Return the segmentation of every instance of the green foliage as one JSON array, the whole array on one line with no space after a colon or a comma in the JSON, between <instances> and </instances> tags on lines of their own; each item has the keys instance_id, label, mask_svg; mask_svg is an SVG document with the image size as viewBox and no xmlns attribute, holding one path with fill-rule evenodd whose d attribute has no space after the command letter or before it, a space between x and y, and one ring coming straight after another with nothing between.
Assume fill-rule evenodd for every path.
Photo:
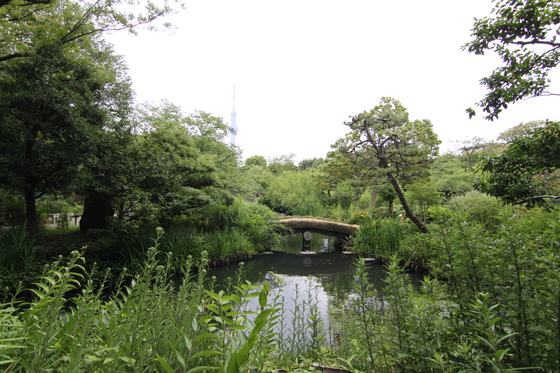
<instances>
[{"instance_id":1,"label":"green foliage","mask_svg":"<svg viewBox=\"0 0 560 373\"><path fill-rule=\"evenodd\" d=\"M440 194L436 188L435 184L430 182L417 182L407 186L407 190L406 194L407 200L411 205L415 206L418 212L423 218L425 225L426 223L426 218L428 210L431 206L435 205L441 202Z\"/></svg>"},{"instance_id":2,"label":"green foliage","mask_svg":"<svg viewBox=\"0 0 560 373\"><path fill-rule=\"evenodd\" d=\"M266 197L265 203L275 210L280 211L288 212L299 215L311 215L316 214L321 207L323 198L323 194L311 174L307 172L303 172L285 171L277 176L270 184Z\"/></svg>"},{"instance_id":3,"label":"green foliage","mask_svg":"<svg viewBox=\"0 0 560 373\"><path fill-rule=\"evenodd\" d=\"M267 307L268 284L264 284L260 292L251 293L258 288L242 282L229 294L204 289L208 284L205 276L207 260L203 254L200 262L194 262L190 259L183 263L183 280L176 290L170 281L171 255L159 266L157 258L163 231L158 227L158 234L139 273L127 287L121 278L114 294L107 300L102 299L103 287L96 291L90 273L83 274L83 257L75 251L67 263L61 258L50 267L32 290L34 297L27 308L18 311L15 299L0 307L0 343L1 368L15 372L43 371L55 368L61 371L80 371L84 370L121 372L126 370L153 371L162 366L167 372L218 369L235 372L246 363L260 332L269 321L269 316L274 310ZM244 304L255 295L259 297L260 309L256 317L250 317L247 312L237 311L236 306ZM77 288L82 283L84 288L72 298L70 305L66 304L65 293ZM198 265L198 275L194 275L193 268Z\"/></svg>"},{"instance_id":4,"label":"green foliage","mask_svg":"<svg viewBox=\"0 0 560 373\"><path fill-rule=\"evenodd\" d=\"M456 195L461 195L469 191L473 190L472 181L472 173L465 170L460 158L452 153L447 153L437 157L430 169L431 176L430 177L437 189L444 195L447 200Z\"/></svg>"},{"instance_id":5,"label":"green foliage","mask_svg":"<svg viewBox=\"0 0 560 373\"><path fill-rule=\"evenodd\" d=\"M289 154L287 155L283 155L271 158L268 161L268 168L273 174L278 175L284 172L289 171L297 171L298 168L295 164L295 154Z\"/></svg>"},{"instance_id":6,"label":"green foliage","mask_svg":"<svg viewBox=\"0 0 560 373\"><path fill-rule=\"evenodd\" d=\"M429 120L421 120L411 121L405 107L397 100L387 97L383 97L379 105L372 109L351 117L351 120L344 123L353 130L342 140L338 142L339 150L347 154L352 159L352 163L358 165L362 168L361 177L367 178L383 176L393 187L407 215L423 232L427 233L427 229L411 210L398 183L397 178L404 181L410 181L415 178L425 176L428 167L433 161L437 155L440 143Z\"/></svg>"},{"instance_id":7,"label":"green foliage","mask_svg":"<svg viewBox=\"0 0 560 373\"><path fill-rule=\"evenodd\" d=\"M21 58L29 57L42 52L53 47L59 47L76 52L91 42L91 36L102 32L126 29L133 33L136 28L152 23L156 19L175 12L183 6L177 1L167 2L159 6L153 2L139 2L132 13L130 8L122 7L127 3L123 1L114 1L108 4L92 1L46 0L5 0L0 3L0 29L5 36L0 47L0 62ZM149 27L155 29L155 24ZM163 26L170 27L169 23Z\"/></svg>"},{"instance_id":8,"label":"green foliage","mask_svg":"<svg viewBox=\"0 0 560 373\"><path fill-rule=\"evenodd\" d=\"M322 158L314 158L312 159L305 159L299 162L298 167L300 171L317 168L322 165L326 163L326 160Z\"/></svg>"},{"instance_id":9,"label":"green foliage","mask_svg":"<svg viewBox=\"0 0 560 373\"><path fill-rule=\"evenodd\" d=\"M463 214L465 219L485 225L489 229L494 229L500 224L501 220L499 215L502 211L502 203L494 197L475 191L471 191L462 196L453 197L450 201L446 203L446 207L460 214Z\"/></svg>"},{"instance_id":10,"label":"green foliage","mask_svg":"<svg viewBox=\"0 0 560 373\"><path fill-rule=\"evenodd\" d=\"M432 224L429 235L416 234L404 241L405 251L414 248L427 259L433 275L445 282L440 282L426 277L419 292L411 287L408 276L399 265L404 262L393 256L387 266L388 276L382 294L372 291L363 267L356 270L355 296L342 305L336 305L331 311L330 325L335 338L334 348L340 359L352 359L353 366L361 370L376 371L506 372L524 370L555 371L560 361L560 328L557 317L560 310L559 249L558 212L548 213L542 209L532 211L520 210L518 215L510 213L496 232L490 232L482 225L465 219L465 215L457 214L437 224Z\"/></svg>"},{"instance_id":11,"label":"green foliage","mask_svg":"<svg viewBox=\"0 0 560 373\"><path fill-rule=\"evenodd\" d=\"M3 124L0 129L0 183L25 195L29 229L38 230L38 223L34 199L44 194L64 190L70 187L87 157L91 154L91 147L108 129L120 126L131 98L131 91L120 58L113 56L110 48L99 41L95 41L93 48L86 48L77 55L68 55L60 50L50 50L26 58L0 63L0 109L3 113Z\"/></svg>"},{"instance_id":12,"label":"green foliage","mask_svg":"<svg viewBox=\"0 0 560 373\"><path fill-rule=\"evenodd\" d=\"M378 193L378 195L380 200L388 203L389 207L388 211L392 214L393 204L396 198L397 200L397 195L393 187L391 186L385 187L387 188L381 189Z\"/></svg>"},{"instance_id":13,"label":"green foliage","mask_svg":"<svg viewBox=\"0 0 560 373\"><path fill-rule=\"evenodd\" d=\"M242 256L246 254L254 254L263 249L271 246L276 239L278 227L273 221L276 215L265 206L253 203L249 203L240 198L235 201L232 206L214 205L209 207L204 215L188 220L197 222L196 226L185 226L173 228L159 241L163 251L172 253L176 261L174 270L177 270L177 264L186 260L189 256L197 260L201 258L202 252L206 252L207 257L212 261ZM148 254L148 250L154 237L150 230L142 229L133 235L122 235L119 239L118 246L125 262L129 265L141 263ZM166 259L162 254L158 259L162 262Z\"/></svg>"},{"instance_id":14,"label":"green foliage","mask_svg":"<svg viewBox=\"0 0 560 373\"><path fill-rule=\"evenodd\" d=\"M560 55L556 38L560 30L558 26L560 22L558 0L544 1L532 1L528 2L518 1L492 0L496 4L492 10L493 16L475 20L472 32L473 40L463 46L463 50L482 56L488 50L496 52L504 64L493 71L491 75L482 79L481 84L488 88L489 92L478 104L487 114L485 118L491 120L498 117L501 111L511 104L523 99L539 96L548 95L549 77L551 70L557 66L560 61ZM467 111L471 117L476 114L470 107Z\"/></svg>"},{"instance_id":15,"label":"green foliage","mask_svg":"<svg viewBox=\"0 0 560 373\"><path fill-rule=\"evenodd\" d=\"M381 219L365 218L360 224L360 229L355 234L353 239L354 249L357 253L371 257L377 256L388 257L393 255L399 252L404 236L404 229L403 225L398 218Z\"/></svg>"},{"instance_id":16,"label":"green foliage","mask_svg":"<svg viewBox=\"0 0 560 373\"><path fill-rule=\"evenodd\" d=\"M475 187L484 192L503 199L507 202L516 203L535 201L541 201L545 198L555 198L549 194L549 176L560 166L560 123L554 122L549 122L546 126L535 129L529 132L527 136L517 137L510 143L508 149L499 155L489 157L480 164L476 170L477 176L475 180Z\"/></svg>"},{"instance_id":17,"label":"green foliage","mask_svg":"<svg viewBox=\"0 0 560 373\"><path fill-rule=\"evenodd\" d=\"M239 153L222 141L230 131L229 127L223 123L222 119L200 111L187 115L183 113L180 107L164 100L158 104L143 104L137 108L135 124L140 134L128 134L122 146L110 147L111 142L99 148L96 156L87 160L83 183L86 187L86 200L100 194L107 200L115 203L120 226L129 225L133 227L140 225L155 224L170 226L174 217L191 213L194 209L214 203L224 203L233 199L231 195L237 193L235 185L239 176L238 165ZM89 212L86 205L85 215Z\"/></svg>"},{"instance_id":18,"label":"green foliage","mask_svg":"<svg viewBox=\"0 0 560 373\"><path fill-rule=\"evenodd\" d=\"M274 174L268 170L260 166L252 166L248 167L242 167L242 175L244 176L244 180L246 197L252 199L261 197L265 195L271 182L274 178Z\"/></svg>"},{"instance_id":19,"label":"green foliage","mask_svg":"<svg viewBox=\"0 0 560 373\"><path fill-rule=\"evenodd\" d=\"M517 125L507 130L500 133L497 140L502 142L509 143L515 140L526 136L530 136L532 131L539 128L545 127L548 123L547 121L539 120L535 120Z\"/></svg>"},{"instance_id":20,"label":"green foliage","mask_svg":"<svg viewBox=\"0 0 560 373\"><path fill-rule=\"evenodd\" d=\"M29 271L33 266L38 248L35 243L37 239L36 234L27 232L25 228L25 223L20 227L13 228L0 234L0 275L6 279L15 273ZM2 282L0 285L4 285Z\"/></svg>"},{"instance_id":21,"label":"green foliage","mask_svg":"<svg viewBox=\"0 0 560 373\"><path fill-rule=\"evenodd\" d=\"M19 225L23 224L25 221L25 200L19 196L11 194L6 194L1 202L1 211L7 215L7 221L10 226Z\"/></svg>"},{"instance_id":22,"label":"green foliage","mask_svg":"<svg viewBox=\"0 0 560 373\"><path fill-rule=\"evenodd\" d=\"M246 167L255 166L259 166L263 168L266 168L267 166L267 161L265 157L263 156L253 156L245 160L245 165Z\"/></svg>"}]
</instances>

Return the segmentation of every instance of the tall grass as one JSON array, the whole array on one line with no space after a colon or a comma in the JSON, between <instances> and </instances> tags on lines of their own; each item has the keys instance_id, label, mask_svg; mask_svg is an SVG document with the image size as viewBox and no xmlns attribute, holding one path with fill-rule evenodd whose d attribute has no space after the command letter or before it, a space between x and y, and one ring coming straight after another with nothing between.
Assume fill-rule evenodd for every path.
<instances>
[{"instance_id":1,"label":"tall grass","mask_svg":"<svg viewBox=\"0 0 560 373\"><path fill-rule=\"evenodd\" d=\"M23 272L28 270L33 265L36 255L38 249L36 245L37 235L30 233L26 230L26 223L22 226L13 228L0 235L0 274L4 276L8 276L16 272Z\"/></svg>"},{"instance_id":2,"label":"tall grass","mask_svg":"<svg viewBox=\"0 0 560 373\"><path fill-rule=\"evenodd\" d=\"M380 256L389 257L394 255L399 252L404 236L403 224L396 218L381 219L365 218L360 224L360 229L355 235L353 240L354 246L354 250L358 253L370 256Z\"/></svg>"}]
</instances>

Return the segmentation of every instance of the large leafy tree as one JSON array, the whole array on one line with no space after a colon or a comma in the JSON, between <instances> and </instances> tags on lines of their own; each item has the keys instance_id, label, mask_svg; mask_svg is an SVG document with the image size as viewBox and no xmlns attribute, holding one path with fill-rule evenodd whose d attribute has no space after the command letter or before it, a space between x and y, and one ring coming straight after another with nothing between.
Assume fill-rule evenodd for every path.
<instances>
[{"instance_id":1,"label":"large leafy tree","mask_svg":"<svg viewBox=\"0 0 560 373\"><path fill-rule=\"evenodd\" d=\"M38 223L35 199L47 193L67 188L72 182L82 163L89 154L92 141L124 117L132 96L127 79L123 74L119 58L112 55L112 51L98 40L91 40L91 44L96 44L95 48L85 49L78 54L69 55L57 49L0 64L0 110L1 114L0 139L0 181L5 185L24 193L28 226L32 230L38 230Z\"/></svg>"},{"instance_id":2,"label":"large leafy tree","mask_svg":"<svg viewBox=\"0 0 560 373\"><path fill-rule=\"evenodd\" d=\"M437 155L440 142L433 131L431 122L427 120L419 120L411 121L405 107L397 100L387 97L383 97L379 105L370 110L351 117L345 124L353 130L346 137L348 143L346 151L358 159L360 163L364 165L364 172L377 171L378 175L382 174L393 187L407 215L418 227L421 231L427 233L427 229L424 225L413 213L398 182L399 179L406 181L425 173Z\"/></svg>"},{"instance_id":3,"label":"large leafy tree","mask_svg":"<svg viewBox=\"0 0 560 373\"><path fill-rule=\"evenodd\" d=\"M213 202L231 200L236 192L238 173L239 154L236 148L230 147L223 141L231 129L220 118L201 111L186 116L178 106L164 100L158 104L149 103L138 106L135 116L135 129L130 142L118 152L109 152L109 158L103 153L89 159L84 171L87 182L86 194L108 204L117 203L112 207L97 212L100 202L90 205L86 204L83 221L90 216L94 217L91 224L83 224L82 229L100 228L106 226L107 219L113 215L113 209L117 210L119 220L128 222L149 221L168 226L174 216L188 213L193 209Z\"/></svg>"},{"instance_id":4,"label":"large leafy tree","mask_svg":"<svg viewBox=\"0 0 560 373\"><path fill-rule=\"evenodd\" d=\"M264 168L268 167L267 166L267 161L265 157L263 156L256 155L251 157L246 160L244 165L247 167L254 166L258 166Z\"/></svg>"},{"instance_id":5,"label":"large leafy tree","mask_svg":"<svg viewBox=\"0 0 560 373\"><path fill-rule=\"evenodd\" d=\"M284 172L289 171L297 171L298 169L295 163L295 154L288 154L286 155L276 156L269 159L268 162L268 168L273 174L278 175Z\"/></svg>"},{"instance_id":6,"label":"large leafy tree","mask_svg":"<svg viewBox=\"0 0 560 373\"><path fill-rule=\"evenodd\" d=\"M107 31L128 30L132 32L144 25L149 28L155 28L153 21L183 7L178 0L163 1L159 4L148 0L136 3L131 7L129 2L125 0L102 1L98 0L0 0L0 61L7 61L18 58L30 56L54 48L63 48L67 50L79 50L91 41L91 36Z\"/></svg>"},{"instance_id":7,"label":"large leafy tree","mask_svg":"<svg viewBox=\"0 0 560 373\"><path fill-rule=\"evenodd\" d=\"M560 122L549 122L546 126L537 128L529 132L524 136L514 138L509 144L508 148L502 154L495 156L490 156L477 166L477 177L475 181L476 188L493 196L500 197L509 203L542 202L548 199L558 199L560 196L551 194L549 186L550 176L554 171L560 168Z\"/></svg>"},{"instance_id":8,"label":"large leafy tree","mask_svg":"<svg viewBox=\"0 0 560 373\"><path fill-rule=\"evenodd\" d=\"M452 153L447 153L439 156L430 167L430 177L437 189L444 197L448 201L452 196L462 195L473 189L472 182L472 172L465 170L464 165L460 157Z\"/></svg>"},{"instance_id":9,"label":"large leafy tree","mask_svg":"<svg viewBox=\"0 0 560 373\"><path fill-rule=\"evenodd\" d=\"M560 42L556 39L560 32L560 0L527 0L523 1L515 0L492 0L496 4L492 10L492 16L476 19L472 31L473 40L463 46L463 49L482 56L486 51L495 51L503 61L503 65L494 70L491 75L482 79L481 84L487 87L489 92L478 104L486 114L485 118L491 120L498 118L501 111L517 101L527 98L546 95L559 95L549 91L550 75L551 70L557 66L560 61ZM470 107L467 111L471 117L476 113Z\"/></svg>"}]
</instances>

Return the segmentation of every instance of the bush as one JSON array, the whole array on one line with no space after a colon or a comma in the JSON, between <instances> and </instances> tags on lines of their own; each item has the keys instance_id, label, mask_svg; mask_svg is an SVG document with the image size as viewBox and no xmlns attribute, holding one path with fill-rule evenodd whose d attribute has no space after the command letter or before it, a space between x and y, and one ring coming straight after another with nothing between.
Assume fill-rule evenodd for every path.
<instances>
[{"instance_id":1,"label":"bush","mask_svg":"<svg viewBox=\"0 0 560 373\"><path fill-rule=\"evenodd\" d=\"M471 191L462 196L457 196L452 198L446 205L449 209L462 215L464 220L472 220L484 225L488 229L495 229L499 224L501 219L500 219L499 214L503 211L501 202L496 198L477 191Z\"/></svg>"}]
</instances>

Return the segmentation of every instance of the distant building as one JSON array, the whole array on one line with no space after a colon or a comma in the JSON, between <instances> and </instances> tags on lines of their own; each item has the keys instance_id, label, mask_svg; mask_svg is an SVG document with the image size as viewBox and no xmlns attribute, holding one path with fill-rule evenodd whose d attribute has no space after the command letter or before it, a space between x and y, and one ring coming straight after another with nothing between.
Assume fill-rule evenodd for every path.
<instances>
[{"instance_id":1,"label":"distant building","mask_svg":"<svg viewBox=\"0 0 560 373\"><path fill-rule=\"evenodd\" d=\"M231 138L230 142L234 145L236 145L236 136L238 128L236 124L236 117L237 115L235 107L235 83L233 86L233 108L231 114L231 128L232 126L234 132L231 134Z\"/></svg>"}]
</instances>

